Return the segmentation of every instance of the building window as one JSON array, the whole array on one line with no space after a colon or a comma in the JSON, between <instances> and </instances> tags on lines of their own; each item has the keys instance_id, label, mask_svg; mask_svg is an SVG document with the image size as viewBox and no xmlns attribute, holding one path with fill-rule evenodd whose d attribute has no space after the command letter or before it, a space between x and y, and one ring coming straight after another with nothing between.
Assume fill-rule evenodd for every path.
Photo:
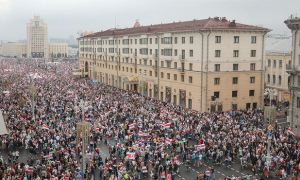
<instances>
[{"instance_id":1,"label":"building window","mask_svg":"<svg viewBox=\"0 0 300 180\"><path fill-rule=\"evenodd\" d=\"M251 71L255 71L255 63L250 63L250 69Z\"/></svg>"},{"instance_id":2,"label":"building window","mask_svg":"<svg viewBox=\"0 0 300 180\"><path fill-rule=\"evenodd\" d=\"M238 93L237 91L232 91L232 97L237 97Z\"/></svg>"},{"instance_id":3,"label":"building window","mask_svg":"<svg viewBox=\"0 0 300 180\"><path fill-rule=\"evenodd\" d=\"M164 78L164 74L165 73L161 72L161 78Z\"/></svg>"},{"instance_id":4,"label":"building window","mask_svg":"<svg viewBox=\"0 0 300 180\"><path fill-rule=\"evenodd\" d=\"M238 71L238 64L233 64L233 71Z\"/></svg>"},{"instance_id":5,"label":"building window","mask_svg":"<svg viewBox=\"0 0 300 180\"><path fill-rule=\"evenodd\" d=\"M297 76L298 83L297 86L300 87L300 76Z\"/></svg>"},{"instance_id":6,"label":"building window","mask_svg":"<svg viewBox=\"0 0 300 180\"><path fill-rule=\"evenodd\" d=\"M176 82L177 80L177 74L174 74L173 77Z\"/></svg>"},{"instance_id":7,"label":"building window","mask_svg":"<svg viewBox=\"0 0 300 180\"><path fill-rule=\"evenodd\" d=\"M214 94L214 98L219 98L220 94L220 92L219 91L215 91Z\"/></svg>"},{"instance_id":8,"label":"building window","mask_svg":"<svg viewBox=\"0 0 300 180\"><path fill-rule=\"evenodd\" d=\"M300 108L300 97L297 97L297 108Z\"/></svg>"},{"instance_id":9,"label":"building window","mask_svg":"<svg viewBox=\"0 0 300 180\"><path fill-rule=\"evenodd\" d=\"M152 71L149 71L149 76L152 76ZM132 69L131 68L131 70L132 70Z\"/></svg>"},{"instance_id":10,"label":"building window","mask_svg":"<svg viewBox=\"0 0 300 180\"><path fill-rule=\"evenodd\" d=\"M255 92L254 90L249 90L249 96L254 96Z\"/></svg>"},{"instance_id":11,"label":"building window","mask_svg":"<svg viewBox=\"0 0 300 180\"><path fill-rule=\"evenodd\" d=\"M182 37L182 44L185 44L185 37Z\"/></svg>"},{"instance_id":12,"label":"building window","mask_svg":"<svg viewBox=\"0 0 300 180\"><path fill-rule=\"evenodd\" d=\"M193 64L191 63L189 63L189 70L192 71L193 69Z\"/></svg>"},{"instance_id":13,"label":"building window","mask_svg":"<svg viewBox=\"0 0 300 180\"><path fill-rule=\"evenodd\" d=\"M171 62L170 61L166 61L167 68L171 68Z\"/></svg>"},{"instance_id":14,"label":"building window","mask_svg":"<svg viewBox=\"0 0 300 180\"><path fill-rule=\"evenodd\" d=\"M188 99L188 108L191 109L192 109L192 99Z\"/></svg>"},{"instance_id":15,"label":"building window","mask_svg":"<svg viewBox=\"0 0 300 180\"><path fill-rule=\"evenodd\" d=\"M220 71L220 64L215 64L215 71Z\"/></svg>"},{"instance_id":16,"label":"building window","mask_svg":"<svg viewBox=\"0 0 300 180\"><path fill-rule=\"evenodd\" d=\"M239 57L239 50L234 50L233 53L233 57Z\"/></svg>"},{"instance_id":17,"label":"building window","mask_svg":"<svg viewBox=\"0 0 300 180\"><path fill-rule=\"evenodd\" d=\"M276 77L277 76L273 75L273 84L276 84Z\"/></svg>"},{"instance_id":18,"label":"building window","mask_svg":"<svg viewBox=\"0 0 300 180\"><path fill-rule=\"evenodd\" d=\"M174 62L174 68L177 69L177 62Z\"/></svg>"},{"instance_id":19,"label":"building window","mask_svg":"<svg viewBox=\"0 0 300 180\"><path fill-rule=\"evenodd\" d=\"M174 56L177 56L178 52L177 54L177 49L175 49L174 52Z\"/></svg>"},{"instance_id":20,"label":"building window","mask_svg":"<svg viewBox=\"0 0 300 180\"><path fill-rule=\"evenodd\" d=\"M279 60L279 68L282 68L282 60Z\"/></svg>"},{"instance_id":21,"label":"building window","mask_svg":"<svg viewBox=\"0 0 300 180\"><path fill-rule=\"evenodd\" d=\"M177 39L179 38L175 37L174 39L174 43L177 44Z\"/></svg>"},{"instance_id":22,"label":"building window","mask_svg":"<svg viewBox=\"0 0 300 180\"><path fill-rule=\"evenodd\" d=\"M237 110L237 104L232 104L232 110Z\"/></svg>"},{"instance_id":23,"label":"building window","mask_svg":"<svg viewBox=\"0 0 300 180\"><path fill-rule=\"evenodd\" d=\"M189 53L190 57L193 57L193 50L190 50Z\"/></svg>"},{"instance_id":24,"label":"building window","mask_svg":"<svg viewBox=\"0 0 300 180\"><path fill-rule=\"evenodd\" d=\"M250 77L250 82L251 84L255 83L255 77Z\"/></svg>"},{"instance_id":25,"label":"building window","mask_svg":"<svg viewBox=\"0 0 300 180\"><path fill-rule=\"evenodd\" d=\"M232 80L232 84L238 84L238 77L233 77Z\"/></svg>"},{"instance_id":26,"label":"building window","mask_svg":"<svg viewBox=\"0 0 300 180\"><path fill-rule=\"evenodd\" d=\"M215 57L220 57L221 55L221 50L215 50Z\"/></svg>"},{"instance_id":27,"label":"building window","mask_svg":"<svg viewBox=\"0 0 300 180\"><path fill-rule=\"evenodd\" d=\"M281 80L282 82L281 75L279 75L278 80L278 84L281 85Z\"/></svg>"},{"instance_id":28,"label":"building window","mask_svg":"<svg viewBox=\"0 0 300 180\"><path fill-rule=\"evenodd\" d=\"M251 43L254 44L256 43L256 36L251 36Z\"/></svg>"},{"instance_id":29,"label":"building window","mask_svg":"<svg viewBox=\"0 0 300 180\"><path fill-rule=\"evenodd\" d=\"M161 67L164 67L164 61L161 61Z\"/></svg>"},{"instance_id":30,"label":"building window","mask_svg":"<svg viewBox=\"0 0 300 180\"><path fill-rule=\"evenodd\" d=\"M193 37L191 35L190 40L190 44L193 44Z\"/></svg>"},{"instance_id":31,"label":"building window","mask_svg":"<svg viewBox=\"0 0 300 180\"><path fill-rule=\"evenodd\" d=\"M251 107L251 103L246 103L246 109L250 109Z\"/></svg>"},{"instance_id":32,"label":"building window","mask_svg":"<svg viewBox=\"0 0 300 180\"><path fill-rule=\"evenodd\" d=\"M221 43L221 36L215 36L215 43Z\"/></svg>"},{"instance_id":33,"label":"building window","mask_svg":"<svg viewBox=\"0 0 300 180\"><path fill-rule=\"evenodd\" d=\"M219 85L220 83L220 78L214 78L214 85Z\"/></svg>"},{"instance_id":34,"label":"building window","mask_svg":"<svg viewBox=\"0 0 300 180\"><path fill-rule=\"evenodd\" d=\"M273 68L276 68L276 64L277 64L275 59L274 61L273 59Z\"/></svg>"},{"instance_id":35,"label":"building window","mask_svg":"<svg viewBox=\"0 0 300 180\"><path fill-rule=\"evenodd\" d=\"M256 50L251 50L251 57L256 57Z\"/></svg>"},{"instance_id":36,"label":"building window","mask_svg":"<svg viewBox=\"0 0 300 180\"><path fill-rule=\"evenodd\" d=\"M300 65L300 55L298 55L298 65Z\"/></svg>"},{"instance_id":37,"label":"building window","mask_svg":"<svg viewBox=\"0 0 300 180\"><path fill-rule=\"evenodd\" d=\"M271 67L271 61L272 60L268 59L268 67Z\"/></svg>"},{"instance_id":38,"label":"building window","mask_svg":"<svg viewBox=\"0 0 300 180\"><path fill-rule=\"evenodd\" d=\"M270 83L270 74L268 74L267 77L267 82Z\"/></svg>"},{"instance_id":39,"label":"building window","mask_svg":"<svg viewBox=\"0 0 300 180\"><path fill-rule=\"evenodd\" d=\"M234 43L239 43L239 36L234 36Z\"/></svg>"},{"instance_id":40,"label":"building window","mask_svg":"<svg viewBox=\"0 0 300 180\"><path fill-rule=\"evenodd\" d=\"M193 83L193 79L192 76L189 76L189 83Z\"/></svg>"},{"instance_id":41,"label":"building window","mask_svg":"<svg viewBox=\"0 0 300 180\"><path fill-rule=\"evenodd\" d=\"M167 73L167 79L170 79L170 73Z\"/></svg>"},{"instance_id":42,"label":"building window","mask_svg":"<svg viewBox=\"0 0 300 180\"><path fill-rule=\"evenodd\" d=\"M181 82L184 82L184 75L181 75Z\"/></svg>"}]
</instances>

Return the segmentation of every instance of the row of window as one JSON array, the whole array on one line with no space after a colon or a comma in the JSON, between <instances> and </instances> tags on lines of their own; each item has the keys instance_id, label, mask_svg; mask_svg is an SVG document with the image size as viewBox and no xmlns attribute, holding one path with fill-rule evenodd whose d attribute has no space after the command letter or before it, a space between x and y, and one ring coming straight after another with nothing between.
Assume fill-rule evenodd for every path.
<instances>
[{"instance_id":1,"label":"row of window","mask_svg":"<svg viewBox=\"0 0 300 180\"><path fill-rule=\"evenodd\" d=\"M234 36L233 38L233 42L234 44L238 44L240 41L240 37L238 36ZM222 37L220 36L215 36L215 43L221 43L222 41ZM256 38L257 40L256 36L251 36L251 39L250 40L251 44L255 44L256 42Z\"/></svg>"},{"instance_id":2,"label":"row of window","mask_svg":"<svg viewBox=\"0 0 300 180\"><path fill-rule=\"evenodd\" d=\"M102 45L107 44L112 45L117 44L121 44L121 41L119 40L94 40L88 41L90 40L82 41L84 40L80 41L80 45ZM156 44L158 43L158 39L156 38L141 38L139 39L122 39L122 44L124 45L133 44L133 40L134 40L134 44L152 44L152 39L154 39ZM179 42L179 38L177 37L162 37L164 38L160 38L161 42L161 44L178 44ZM240 43L240 37L238 36L234 36L233 39L233 43L236 44ZM222 43L222 36L215 36L215 43ZM257 37L255 36L251 36L250 40L251 44L256 44ZM193 36L190 36L189 39L189 43L192 44L194 43L194 39ZM186 37L181 37L181 44L185 44L186 42Z\"/></svg>"},{"instance_id":3,"label":"row of window","mask_svg":"<svg viewBox=\"0 0 300 180\"><path fill-rule=\"evenodd\" d=\"M215 50L215 57L221 57L221 50ZM239 57L239 50L233 50L233 57ZM251 50L250 53L250 57L256 57L256 50Z\"/></svg>"},{"instance_id":4,"label":"row of window","mask_svg":"<svg viewBox=\"0 0 300 180\"><path fill-rule=\"evenodd\" d=\"M281 85L282 83L282 78L280 74L278 77L278 85ZM276 84L276 75L273 75L272 78L272 84ZM271 81L271 77L269 73L267 76L267 81L269 85Z\"/></svg>"},{"instance_id":5,"label":"row of window","mask_svg":"<svg viewBox=\"0 0 300 180\"><path fill-rule=\"evenodd\" d=\"M221 64L215 64L214 69L214 71L221 71ZM256 63L250 63L250 69L251 71L255 71L256 69ZM239 64L233 64L232 67L233 72L234 71L238 71L239 69Z\"/></svg>"},{"instance_id":6,"label":"row of window","mask_svg":"<svg viewBox=\"0 0 300 180\"><path fill-rule=\"evenodd\" d=\"M216 91L213 93L212 100L213 102L216 98L220 98L220 91ZM232 91L231 96L232 97L237 98L238 96L238 91L234 90L236 91ZM255 96L255 90L249 90L249 96ZM228 96L226 95L225 95L226 97Z\"/></svg>"},{"instance_id":7,"label":"row of window","mask_svg":"<svg viewBox=\"0 0 300 180\"><path fill-rule=\"evenodd\" d=\"M281 68L282 68L283 62L283 60L278 60L278 67ZM277 60L273 60L273 68L276 68L277 66ZM272 60L268 59L268 67L271 67L272 62L270 61ZM289 64L291 64L291 62L289 59Z\"/></svg>"},{"instance_id":8,"label":"row of window","mask_svg":"<svg viewBox=\"0 0 300 180\"><path fill-rule=\"evenodd\" d=\"M214 78L214 85L220 85L221 79L222 78L217 77L219 78ZM232 80L232 84L238 84L239 80L239 78L237 77L233 77ZM255 77L253 76L251 76L249 80L250 83L253 84L255 83ZM228 83L227 81L226 83Z\"/></svg>"},{"instance_id":9,"label":"row of window","mask_svg":"<svg viewBox=\"0 0 300 180\"><path fill-rule=\"evenodd\" d=\"M116 65L114 69L114 65L108 65L100 63L97 63L97 66L104 68L112 69L113 70L118 68ZM171 75L172 74L168 73L161 72L160 77L161 79L165 78L169 80L171 79ZM153 71L150 70L148 75L151 77L153 77L151 76L157 77L157 70L156 72L155 70L153 75ZM142 73L142 69L139 69L139 74L142 75L147 75L147 70L143 70L145 71ZM181 82L185 82L185 75L181 74L183 75L180 75L180 80ZM130 69L130 73L133 73L133 68L126 67L126 72L129 72ZM189 83L193 83L193 78L192 76L188 76L188 81ZM173 74L173 80L176 81L178 80L178 76L177 74ZM119 70L125 72L125 68L123 65L121 69L121 67L119 67ZM137 69L135 69L135 73L137 73ZM166 73L166 77L165 75Z\"/></svg>"}]
</instances>

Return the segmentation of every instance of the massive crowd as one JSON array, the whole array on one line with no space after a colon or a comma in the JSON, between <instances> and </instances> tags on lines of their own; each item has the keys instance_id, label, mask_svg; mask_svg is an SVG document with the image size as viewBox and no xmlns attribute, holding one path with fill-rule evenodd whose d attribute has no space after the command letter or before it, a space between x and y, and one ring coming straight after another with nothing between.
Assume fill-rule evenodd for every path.
<instances>
[{"instance_id":1,"label":"massive crowd","mask_svg":"<svg viewBox=\"0 0 300 180\"><path fill-rule=\"evenodd\" d=\"M77 67L75 62L63 62L57 65L47 65L42 62L31 60L0 59L0 108L3 112L9 133L8 135L0 135L0 155L5 152L9 153L8 157L0 156L0 179L10 180L17 179L64 179L121 179L141 179L147 177L154 179L175 179L180 167L184 164L190 166L200 166L201 162L219 164L224 163L228 165L234 160L240 162L242 167L250 166L253 173L262 172L264 177L268 177L272 169L276 176L285 177L292 174L295 179L299 172L300 158L300 152L292 132L287 129L275 126L272 132L271 149L271 165L267 166L267 129L264 125L262 110L245 110L211 113L201 113L163 102L131 92L122 90L83 78L74 78L71 73L72 68ZM82 149L82 143L78 142L76 123L83 120L90 123L89 142L86 154L87 160L85 172L81 173ZM207 169L202 177L206 179L215 179L214 169ZM29 157L26 162L19 162L20 151L25 150L29 152ZM103 144L109 148L109 156L104 156L102 148ZM80 104L81 100L86 101L83 115ZM34 114L31 110L35 106Z\"/></svg>"}]
</instances>

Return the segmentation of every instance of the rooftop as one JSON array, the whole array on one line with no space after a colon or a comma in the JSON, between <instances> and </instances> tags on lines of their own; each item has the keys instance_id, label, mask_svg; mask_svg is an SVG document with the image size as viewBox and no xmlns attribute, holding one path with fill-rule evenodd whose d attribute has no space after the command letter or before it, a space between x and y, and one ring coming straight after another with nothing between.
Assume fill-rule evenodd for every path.
<instances>
[{"instance_id":1,"label":"rooftop","mask_svg":"<svg viewBox=\"0 0 300 180\"><path fill-rule=\"evenodd\" d=\"M159 33L175 31L186 31L209 30L231 30L250 31L254 31L269 32L270 30L266 28L251 25L247 25L238 23L235 22L235 20L231 21L228 20L224 17L214 17L216 18L211 18L199 20L186 21L182 22L177 22L162 24L151 25L145 26L136 26L131 28L117 29L110 29L103 31L90 34L81 37L94 37L111 36L134 35L132 34Z\"/></svg>"}]
</instances>

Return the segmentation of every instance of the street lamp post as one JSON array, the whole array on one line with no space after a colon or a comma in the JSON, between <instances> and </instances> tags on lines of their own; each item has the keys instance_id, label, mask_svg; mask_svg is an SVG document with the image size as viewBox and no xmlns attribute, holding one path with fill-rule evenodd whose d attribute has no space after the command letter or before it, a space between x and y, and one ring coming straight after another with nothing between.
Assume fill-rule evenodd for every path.
<instances>
[{"instance_id":1,"label":"street lamp post","mask_svg":"<svg viewBox=\"0 0 300 180\"><path fill-rule=\"evenodd\" d=\"M84 126L81 126L82 130L81 132L82 136L82 162L81 167L83 175L83 179L84 179L84 175L86 167L86 150L88 141L87 136L89 128L88 127L83 125ZM82 113L82 117L81 121L82 125L84 122L84 114L86 106L86 102L85 102L81 99L79 104L81 108Z\"/></svg>"},{"instance_id":2,"label":"street lamp post","mask_svg":"<svg viewBox=\"0 0 300 180\"><path fill-rule=\"evenodd\" d=\"M268 169L269 169L269 168L271 164L271 157L270 152L271 144L272 136L272 132L273 128L272 125L270 125L268 126L267 139L268 137L267 142L267 156L266 161Z\"/></svg>"}]
</instances>

